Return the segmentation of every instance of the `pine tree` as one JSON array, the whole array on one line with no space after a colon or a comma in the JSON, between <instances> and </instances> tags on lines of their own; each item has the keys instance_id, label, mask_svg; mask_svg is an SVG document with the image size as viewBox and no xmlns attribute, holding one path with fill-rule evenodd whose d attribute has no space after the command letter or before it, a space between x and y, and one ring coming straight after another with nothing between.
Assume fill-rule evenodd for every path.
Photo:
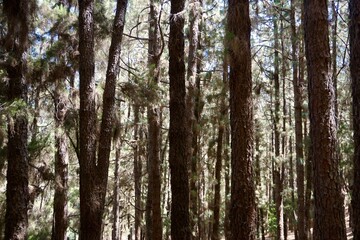
<instances>
[{"instance_id":1,"label":"pine tree","mask_svg":"<svg viewBox=\"0 0 360 240\"><path fill-rule=\"evenodd\" d=\"M226 37L227 42L230 70L229 80L230 84L230 114L231 136L231 185L230 222L231 239L236 240L247 239L255 239L256 227L255 222L256 218L255 203L255 194L252 167L253 141L253 122L252 89L251 66L250 33L249 0L229 0L228 10L227 29Z\"/></svg>"},{"instance_id":2,"label":"pine tree","mask_svg":"<svg viewBox=\"0 0 360 240\"><path fill-rule=\"evenodd\" d=\"M339 160L336 153L336 131L334 86L330 74L330 67L331 61L330 56L327 1L309 0L304 0L305 23L304 27L305 33L305 41L307 64L309 83L308 87L309 97L310 125L310 131L314 176L315 221L314 226L314 240L327 239L346 239L344 215L344 205L341 189L339 170Z\"/></svg>"}]
</instances>

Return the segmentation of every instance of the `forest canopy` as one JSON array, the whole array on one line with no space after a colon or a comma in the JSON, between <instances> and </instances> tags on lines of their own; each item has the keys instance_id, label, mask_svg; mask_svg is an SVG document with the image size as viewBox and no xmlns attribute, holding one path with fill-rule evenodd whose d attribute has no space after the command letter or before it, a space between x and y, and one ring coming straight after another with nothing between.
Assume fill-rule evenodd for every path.
<instances>
[{"instance_id":1,"label":"forest canopy","mask_svg":"<svg viewBox=\"0 0 360 240\"><path fill-rule=\"evenodd\" d=\"M312 239L343 240L360 238L360 27L360 0L230 0L226 1L210 0L1 0L0 9L0 191L0 239L72 239L199 240Z\"/></svg>"}]
</instances>

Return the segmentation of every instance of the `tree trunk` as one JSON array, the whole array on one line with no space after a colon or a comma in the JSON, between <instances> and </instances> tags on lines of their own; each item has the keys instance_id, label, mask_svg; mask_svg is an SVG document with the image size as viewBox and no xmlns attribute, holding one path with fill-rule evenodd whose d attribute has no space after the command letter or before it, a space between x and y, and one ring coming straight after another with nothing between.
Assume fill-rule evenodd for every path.
<instances>
[{"instance_id":1,"label":"tree trunk","mask_svg":"<svg viewBox=\"0 0 360 240\"><path fill-rule=\"evenodd\" d=\"M8 101L17 103L19 111L8 116L8 146L7 153L8 165L6 177L7 177L6 198L6 210L5 239L17 239L21 240L27 238L28 218L27 212L29 199L28 181L28 153L27 149L28 125L28 120L26 114L27 92L27 84L25 78L26 72L26 59L27 41L29 30L29 2L18 0L14 1L6 0L3 3L3 8L7 18L7 22L6 51L16 64L10 64L6 66L6 72L9 80L8 91ZM19 14L20 11L23 15Z\"/></svg>"},{"instance_id":2,"label":"tree trunk","mask_svg":"<svg viewBox=\"0 0 360 240\"><path fill-rule=\"evenodd\" d=\"M121 148L120 139L117 139L116 146L115 167L114 172L114 176L113 205L113 217L112 236L112 240L116 240L120 239L120 188L119 184L120 176L120 158Z\"/></svg>"},{"instance_id":3,"label":"tree trunk","mask_svg":"<svg viewBox=\"0 0 360 240\"><path fill-rule=\"evenodd\" d=\"M189 192L188 161L188 155L187 137L186 108L186 102L184 51L184 10L185 0L171 0L170 28L169 45L169 53L170 57L169 62L170 92L170 107L169 152L169 158L171 177L171 191L172 195L171 210L171 240L187 240L191 239L189 207Z\"/></svg>"},{"instance_id":4,"label":"tree trunk","mask_svg":"<svg viewBox=\"0 0 360 240\"><path fill-rule=\"evenodd\" d=\"M255 192L253 178L252 162L253 146L253 121L252 98L251 62L250 39L249 0L229 0L228 10L227 29L230 37L227 43L229 57L230 71L229 79L230 83L230 114L231 136L231 187L230 220L231 239L236 240L245 240L255 239L256 233L256 227Z\"/></svg>"},{"instance_id":5,"label":"tree trunk","mask_svg":"<svg viewBox=\"0 0 360 240\"><path fill-rule=\"evenodd\" d=\"M148 106L148 158L150 168L149 169L149 194L148 195L151 199L151 220L152 224L151 235L149 239L158 240L162 240L162 229L161 206L161 186L160 163L160 110L158 106ZM150 81L149 83L150 87L158 85L159 79L159 61L160 59L159 28L157 7L158 1L150 0L149 29L149 37L148 50L149 56L148 60Z\"/></svg>"},{"instance_id":6,"label":"tree trunk","mask_svg":"<svg viewBox=\"0 0 360 240\"><path fill-rule=\"evenodd\" d=\"M135 144L134 149L134 178L135 200L135 217L134 230L135 240L140 240L141 238L142 205L141 193L142 189L142 173L141 150L141 141L140 137L141 135L140 130L141 132L140 121L140 108L138 104L135 104L133 108L134 114L134 140ZM152 202L151 193L151 189L148 188L148 193L146 205L146 238L151 237L151 232L152 228L151 221L151 206ZM149 171L149 183L151 180L151 172ZM150 183L148 187L151 185ZM148 167L149 170L149 164Z\"/></svg>"},{"instance_id":7,"label":"tree trunk","mask_svg":"<svg viewBox=\"0 0 360 240\"><path fill-rule=\"evenodd\" d=\"M303 142L302 115L302 88L303 83L301 78L298 78L298 58L297 51L298 47L296 27L295 10L295 0L291 0L291 31L292 53L292 68L294 97L295 133L295 142L296 164L296 171L297 179L296 177L297 193L297 211L298 219L296 228L297 228L299 240L306 240L307 238L305 230L305 212L304 189L304 165Z\"/></svg>"},{"instance_id":8,"label":"tree trunk","mask_svg":"<svg viewBox=\"0 0 360 240\"><path fill-rule=\"evenodd\" d=\"M222 103L222 107L218 130L217 146L215 170L215 185L214 187L215 191L214 195L213 212L213 225L211 239L214 240L220 240L220 211L221 197L220 193L221 181L221 174L223 153L223 142L224 128L225 128L223 119L226 117L225 100L220 100L224 103Z\"/></svg>"},{"instance_id":9,"label":"tree trunk","mask_svg":"<svg viewBox=\"0 0 360 240\"><path fill-rule=\"evenodd\" d=\"M189 51L187 71L187 81L188 87L187 100L186 104L188 117L187 116L189 133L188 138L189 153L188 154L190 167L190 206L191 212L190 225L192 234L194 239L199 239L199 228L198 203L199 205L198 196L198 189L197 182L198 176L199 146L198 142L199 134L199 129L198 124L199 124L201 108L200 103L200 78L199 73L201 65L201 53L198 53L198 49L202 46L200 44L201 16L202 0L190 0L189 20L190 24L189 37Z\"/></svg>"},{"instance_id":10,"label":"tree trunk","mask_svg":"<svg viewBox=\"0 0 360 240\"><path fill-rule=\"evenodd\" d=\"M283 166L283 161L280 155L280 92L280 83L279 70L280 66L279 61L279 48L280 50L279 41L279 34L277 14L274 14L273 18L274 26L274 82L275 98L274 121L274 138L275 150L274 175L274 198L276 210L277 228L277 240L284 240L284 234L283 229L284 225L283 212L283 198L282 194L283 188L283 175L281 174ZM278 1L275 1L275 4L278 4Z\"/></svg>"},{"instance_id":11,"label":"tree trunk","mask_svg":"<svg viewBox=\"0 0 360 240\"><path fill-rule=\"evenodd\" d=\"M97 240L101 239L102 232L101 232L108 176L109 160L114 119L113 118L114 112L115 92L116 78L119 72L120 66L120 58L122 34L124 28L125 16L127 4L127 0L118 0L114 22L106 76L106 81L103 96L103 109L99 139L95 134L97 125L96 120L95 102L94 53L94 23L93 14L94 0L79 0L79 28L80 74L80 217L81 227L80 238L84 240ZM96 157L96 151L97 143L96 139L98 139L98 157Z\"/></svg>"},{"instance_id":12,"label":"tree trunk","mask_svg":"<svg viewBox=\"0 0 360 240\"><path fill-rule=\"evenodd\" d=\"M359 57L360 55L360 27L359 23L360 19L360 2L355 0L351 0L349 5L350 13L350 23L349 27L350 39L350 70L352 82L353 111L354 140L354 156L353 160L354 176L352 194L352 223L353 229L354 239L360 239L360 171L360 71L359 67L360 61Z\"/></svg>"},{"instance_id":13,"label":"tree trunk","mask_svg":"<svg viewBox=\"0 0 360 240\"><path fill-rule=\"evenodd\" d=\"M337 74L337 27L337 23L338 15L336 7L335 0L331 0L332 18L332 30L331 34L332 34L331 38L332 44L332 78L334 87L335 105L335 115L336 127L338 127L338 100L337 81L338 83ZM340 153L338 146L337 147L337 154L341 154Z\"/></svg>"},{"instance_id":14,"label":"tree trunk","mask_svg":"<svg viewBox=\"0 0 360 240\"><path fill-rule=\"evenodd\" d=\"M224 162L225 168L225 212L224 227L224 231L225 239L227 240L231 239L230 222L230 216L229 218L230 212L230 200L228 196L230 196L230 158L229 154L230 136L229 126L227 124L227 128L225 130L225 143L224 158L225 164ZM227 116L227 120L229 120L229 113ZM224 66L227 69L228 65ZM227 70L226 74L228 74Z\"/></svg>"},{"instance_id":15,"label":"tree trunk","mask_svg":"<svg viewBox=\"0 0 360 240\"><path fill-rule=\"evenodd\" d=\"M67 213L67 194L68 186L67 182L68 176L68 150L67 145L66 136L63 125L67 107L67 103L66 98L64 94L65 87L61 80L57 82L55 94L55 116L54 116L56 125L55 134L56 153L55 156L55 183L54 206L52 237L53 240L66 240L66 232L68 224Z\"/></svg>"},{"instance_id":16,"label":"tree trunk","mask_svg":"<svg viewBox=\"0 0 360 240\"><path fill-rule=\"evenodd\" d=\"M336 240L346 239L343 198L341 191L341 185L339 171L339 160L336 153L336 129L334 95L334 89L332 80L330 76L330 55L327 2L315 0L304 0L305 26L305 40L307 64L309 83L308 87L309 95L310 127L310 135L312 147L312 152L314 180L315 215L314 232L314 239L332 239Z\"/></svg>"}]
</instances>

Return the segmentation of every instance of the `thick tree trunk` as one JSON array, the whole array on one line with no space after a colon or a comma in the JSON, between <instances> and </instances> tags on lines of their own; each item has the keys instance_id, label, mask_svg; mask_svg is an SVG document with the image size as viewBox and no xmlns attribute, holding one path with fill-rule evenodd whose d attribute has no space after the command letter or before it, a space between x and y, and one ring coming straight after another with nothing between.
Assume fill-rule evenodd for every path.
<instances>
[{"instance_id":1,"label":"thick tree trunk","mask_svg":"<svg viewBox=\"0 0 360 240\"><path fill-rule=\"evenodd\" d=\"M169 152L169 159L171 175L171 191L172 195L171 210L171 240L187 240L191 239L189 205L189 194L188 155L187 135L188 133L186 119L186 102L184 51L184 10L185 0L171 0L170 28L169 45L169 53L170 57L169 62L170 92L170 107Z\"/></svg>"},{"instance_id":2,"label":"thick tree trunk","mask_svg":"<svg viewBox=\"0 0 360 240\"><path fill-rule=\"evenodd\" d=\"M103 97L103 109L99 139L96 134L95 90L94 67L94 25L93 14L94 0L79 0L79 40L80 62L80 169L80 215L81 229L80 238L84 240L97 240L101 239L101 232L108 176L109 160L114 119L113 114L115 98L115 92L116 78L119 72L122 33L123 33L127 3L127 0L118 0L114 23L107 70L105 87ZM96 157L96 148L97 143L96 139L98 139L98 157Z\"/></svg>"},{"instance_id":3,"label":"thick tree trunk","mask_svg":"<svg viewBox=\"0 0 360 240\"><path fill-rule=\"evenodd\" d=\"M67 192L68 186L67 182L68 176L68 151L66 137L63 126L67 107L67 103L66 98L64 94L65 88L64 84L59 81L57 84L57 88L55 94L55 117L56 126L55 135L56 152L55 157L55 184L53 224L52 235L52 240L66 240L66 232L68 224L67 213Z\"/></svg>"},{"instance_id":4,"label":"thick tree trunk","mask_svg":"<svg viewBox=\"0 0 360 240\"><path fill-rule=\"evenodd\" d=\"M8 165L6 177L7 177L6 196L6 210L5 239L17 239L22 240L27 238L28 218L27 212L28 212L29 193L28 186L28 154L27 150L28 124L25 107L27 100L27 84L25 79L26 69L26 57L27 41L29 30L28 26L29 10L29 5L28 1L15 0L17 1L4 0L3 3L4 12L7 17L7 24L6 49L14 64L10 64L6 66L6 72L9 80L8 91L8 101L15 102L19 105L20 110L14 114L8 116L8 144L7 153Z\"/></svg>"},{"instance_id":5,"label":"thick tree trunk","mask_svg":"<svg viewBox=\"0 0 360 240\"><path fill-rule=\"evenodd\" d=\"M352 83L353 111L354 140L354 158L353 160L354 176L352 194L352 224L353 228L354 238L356 240L360 239L360 68L359 70L360 62L360 24L359 26L360 18L360 2L356 0L351 0L349 5L350 11L350 23L349 27L350 37L350 68Z\"/></svg>"},{"instance_id":6,"label":"thick tree trunk","mask_svg":"<svg viewBox=\"0 0 360 240\"><path fill-rule=\"evenodd\" d=\"M230 73L229 77L230 85L230 114L231 136L231 170L231 188L230 221L231 239L236 240L248 240L255 239L256 233L256 227L255 192L253 178L252 162L253 146L253 120L252 97L251 61L250 38L249 0L229 0L228 10L227 29L231 38L227 39L227 44L229 57Z\"/></svg>"},{"instance_id":7,"label":"thick tree trunk","mask_svg":"<svg viewBox=\"0 0 360 240\"><path fill-rule=\"evenodd\" d=\"M149 177L148 186L149 192L148 197L151 198L151 204L150 208L151 214L151 237L149 234L148 239L158 240L162 240L162 229L161 206L161 186L160 163L160 110L158 106L148 106L147 116L148 114L148 147ZM150 0L149 28L148 59L150 81L149 83L150 87L158 85L159 79L159 67L160 53L158 13L157 10L158 1Z\"/></svg>"},{"instance_id":8,"label":"thick tree trunk","mask_svg":"<svg viewBox=\"0 0 360 240\"><path fill-rule=\"evenodd\" d=\"M339 240L346 239L343 198L341 191L341 185L339 171L339 160L336 153L336 141L335 100L333 83L330 74L330 56L327 1L304 0L305 24L305 41L309 83L308 87L309 95L310 127L310 135L312 147L312 152L314 180L315 215L314 232L314 240L327 239Z\"/></svg>"}]
</instances>

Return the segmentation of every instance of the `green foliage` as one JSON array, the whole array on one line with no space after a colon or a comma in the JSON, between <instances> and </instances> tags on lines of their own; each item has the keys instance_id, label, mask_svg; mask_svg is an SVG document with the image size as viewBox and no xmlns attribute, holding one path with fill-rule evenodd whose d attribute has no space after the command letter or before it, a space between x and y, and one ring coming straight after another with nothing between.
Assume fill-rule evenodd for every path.
<instances>
[{"instance_id":1,"label":"green foliage","mask_svg":"<svg viewBox=\"0 0 360 240\"><path fill-rule=\"evenodd\" d=\"M277 226L276 209L274 204L270 204L268 210L268 224L267 229L269 233L273 236L276 236Z\"/></svg>"}]
</instances>

